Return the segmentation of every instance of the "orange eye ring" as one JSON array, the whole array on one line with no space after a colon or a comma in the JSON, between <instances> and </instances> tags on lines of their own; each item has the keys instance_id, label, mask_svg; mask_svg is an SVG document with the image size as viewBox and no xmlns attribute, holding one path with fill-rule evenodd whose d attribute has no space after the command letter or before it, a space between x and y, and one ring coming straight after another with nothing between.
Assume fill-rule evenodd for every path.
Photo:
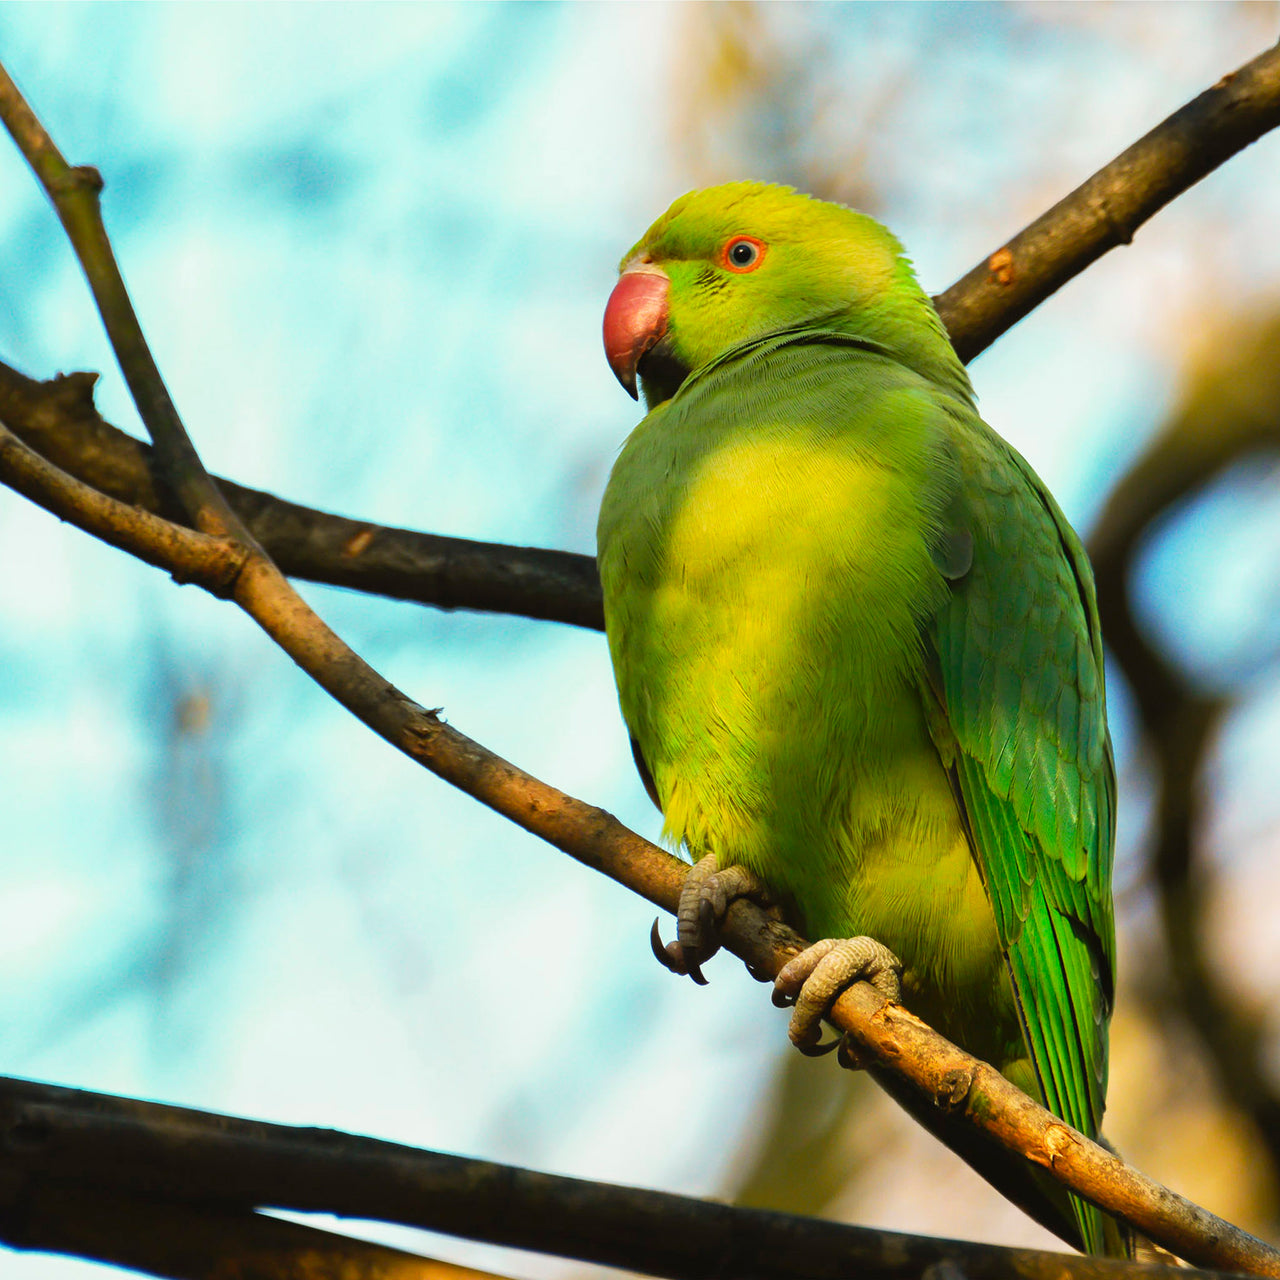
<instances>
[{"instance_id":1,"label":"orange eye ring","mask_svg":"<svg viewBox=\"0 0 1280 1280\"><path fill-rule=\"evenodd\" d=\"M763 263L767 249L766 243L750 235L738 234L730 238L726 243L720 255L722 267L737 274L745 274L757 270Z\"/></svg>"}]
</instances>

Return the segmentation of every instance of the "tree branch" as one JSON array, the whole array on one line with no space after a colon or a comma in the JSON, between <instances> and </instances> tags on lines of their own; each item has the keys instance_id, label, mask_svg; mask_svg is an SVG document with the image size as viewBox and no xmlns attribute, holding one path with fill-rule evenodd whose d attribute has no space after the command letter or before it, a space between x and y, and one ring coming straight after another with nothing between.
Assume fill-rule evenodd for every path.
<instances>
[{"instance_id":1,"label":"tree branch","mask_svg":"<svg viewBox=\"0 0 1280 1280\"><path fill-rule=\"evenodd\" d=\"M67 1254L175 1280L366 1280L501 1280L492 1274L429 1259L408 1252L255 1213L250 1206L234 1208L194 1206L181 1200L181 1178L162 1196L134 1195L120 1189L129 1179L85 1185L82 1171L71 1171L71 1180L12 1169L0 1197L0 1240L10 1248ZM20 1195L7 1189L20 1186Z\"/></svg>"},{"instance_id":2,"label":"tree branch","mask_svg":"<svg viewBox=\"0 0 1280 1280\"><path fill-rule=\"evenodd\" d=\"M152 356L122 278L100 214L99 197L104 182L96 168L68 164L4 68L0 64L0 118L50 198L88 280L93 297L134 402L158 450L163 475L196 527L214 535L235 534L247 541L249 536L208 476L183 425Z\"/></svg>"},{"instance_id":3,"label":"tree branch","mask_svg":"<svg viewBox=\"0 0 1280 1280\"><path fill-rule=\"evenodd\" d=\"M1245 147L1280 123L1280 46L1274 46L1230 74L1162 122L934 300L962 360L969 361L1053 293L1112 248L1130 243L1137 229L1164 206Z\"/></svg>"},{"instance_id":4,"label":"tree branch","mask_svg":"<svg viewBox=\"0 0 1280 1280\"><path fill-rule=\"evenodd\" d=\"M1121 1276L1168 1280L1204 1277L1204 1272L904 1235L542 1173L325 1130L293 1128L0 1077L0 1143L10 1180L0 1192L0 1226L12 1202L73 1177L84 1201L104 1186L136 1205L208 1205L210 1215L231 1215L256 1206L384 1221L681 1280L731 1276L738 1280L837 1280L856 1274L874 1280L963 1277L974 1280L1114 1280Z\"/></svg>"},{"instance_id":5,"label":"tree branch","mask_svg":"<svg viewBox=\"0 0 1280 1280\"><path fill-rule=\"evenodd\" d=\"M316 511L218 477L216 483L255 538L287 575L449 609L460 608L507 613L601 629L604 617L594 557L554 550L503 546L388 527ZM94 374L78 373L44 382L34 381L0 362L0 419L28 444L75 477L121 501L182 521L181 508L164 498L152 448L106 423L93 407Z\"/></svg>"},{"instance_id":6,"label":"tree branch","mask_svg":"<svg viewBox=\"0 0 1280 1280\"><path fill-rule=\"evenodd\" d=\"M243 546L183 527L109 498L54 467L0 424L0 479L55 515L215 595L248 602L247 610L317 682L392 745L481 801L595 870L606 873L667 910L674 910L686 865L629 830L605 811L570 797L517 768L443 722L435 712L424 710L365 664L328 629L301 630L296 615L270 596L272 582Z\"/></svg>"}]
</instances>

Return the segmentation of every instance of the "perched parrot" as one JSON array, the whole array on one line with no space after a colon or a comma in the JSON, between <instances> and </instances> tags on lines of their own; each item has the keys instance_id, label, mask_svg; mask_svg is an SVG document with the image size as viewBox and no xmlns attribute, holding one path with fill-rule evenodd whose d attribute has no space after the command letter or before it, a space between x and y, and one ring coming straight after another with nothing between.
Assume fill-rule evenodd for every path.
<instances>
[{"instance_id":1,"label":"perched parrot","mask_svg":"<svg viewBox=\"0 0 1280 1280\"><path fill-rule=\"evenodd\" d=\"M706 919L742 890L763 885L807 937L826 939L790 976L819 985L792 1037L812 1045L832 983L871 979L914 1012L1084 1133L1097 1137L1104 1108L1116 948L1111 895L1116 777L1104 710L1103 655L1091 568L1078 538L1031 466L978 416L969 379L898 241L869 216L777 186L740 181L679 198L625 257L603 321L607 358L633 397L638 375L649 411L622 446L604 496L597 533L606 628L622 711L643 780L664 815L664 834L694 858L668 962L693 976L711 949ZM946 1140L996 1185L1064 1239L1093 1254L1127 1248L1115 1221L953 1120ZM904 1099L927 1128L949 1130L945 1115Z\"/></svg>"}]
</instances>

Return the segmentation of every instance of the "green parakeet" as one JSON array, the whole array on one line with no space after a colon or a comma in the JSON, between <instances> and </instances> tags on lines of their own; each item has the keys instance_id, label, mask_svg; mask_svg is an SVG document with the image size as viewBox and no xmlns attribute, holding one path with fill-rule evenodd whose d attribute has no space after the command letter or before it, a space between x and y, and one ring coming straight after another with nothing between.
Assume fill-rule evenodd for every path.
<instances>
[{"instance_id":1,"label":"green parakeet","mask_svg":"<svg viewBox=\"0 0 1280 1280\"><path fill-rule=\"evenodd\" d=\"M1079 540L1033 469L976 414L970 382L897 240L868 216L776 186L734 182L677 199L625 258L604 319L609 363L634 396L637 371L649 411L622 447L603 499L597 537L607 633L623 713L646 784L664 814L664 834L713 869L743 868L765 884L809 938L871 937L900 960L902 1002L951 1039L988 1062L1079 1130L1096 1137L1104 1109L1115 950L1111 889L1116 779L1105 714L1102 647L1091 570ZM1124 1247L1112 1220L983 1140L961 1136L958 1149L983 1173L1063 1237L1094 1254ZM915 1107L917 1117L936 1130L946 1122Z\"/></svg>"}]
</instances>

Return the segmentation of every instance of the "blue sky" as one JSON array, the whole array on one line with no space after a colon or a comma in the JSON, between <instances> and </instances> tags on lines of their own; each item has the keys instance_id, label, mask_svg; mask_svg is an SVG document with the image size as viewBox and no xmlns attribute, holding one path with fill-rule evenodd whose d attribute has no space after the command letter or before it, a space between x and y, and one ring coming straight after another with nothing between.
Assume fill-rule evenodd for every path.
<instances>
[{"instance_id":1,"label":"blue sky","mask_svg":"<svg viewBox=\"0 0 1280 1280\"><path fill-rule=\"evenodd\" d=\"M297 1123L323 1124L547 1169L713 1195L724 1186L785 1047L784 1020L730 960L715 963L709 993L665 975L647 953L648 908L404 762L320 693L242 617L0 492L0 1071ZM795 177L767 148L761 172L713 173L751 145L718 133L698 162L698 42L707 9L660 5L8 5L0 6L2 57L68 156L104 171L106 220L158 362L209 468L302 502L434 532L591 551L596 509L613 454L637 416L599 352L599 320L619 256L677 193L719 176ZM1162 117L1275 38L1251 12L1224 21L1203 5L1063 7L922 4L764 9L770 39L820 77L804 132L810 148L849 153L935 292ZM1181 367L1223 313L1273 299L1280 276L1280 156L1273 138L1230 164L1012 333L973 368L984 413L1044 474L1072 518L1087 529L1110 484L1176 399ZM659 825L632 771L602 638L562 626L428 610L305 586L321 614L396 684L505 756L653 836ZM1246 813L1264 835L1276 817L1265 761L1280 722L1269 653L1280 523L1266 476L1230 485L1161 543L1139 583L1144 612L1191 666L1244 692L1248 706L1223 743L1224 822ZM15 154L0 145L0 356L32 376L94 368L104 416L137 433L137 422L58 224ZM1122 817L1122 864L1141 834L1141 774L1118 690L1115 729L1132 798ZM1035 1239L986 1201L933 1229ZM527 1276L558 1265L430 1241L422 1249ZM90 1274L88 1263L13 1256L2 1265L17 1280ZM908 1212L887 1193L864 1197L862 1220L906 1227Z\"/></svg>"}]
</instances>

